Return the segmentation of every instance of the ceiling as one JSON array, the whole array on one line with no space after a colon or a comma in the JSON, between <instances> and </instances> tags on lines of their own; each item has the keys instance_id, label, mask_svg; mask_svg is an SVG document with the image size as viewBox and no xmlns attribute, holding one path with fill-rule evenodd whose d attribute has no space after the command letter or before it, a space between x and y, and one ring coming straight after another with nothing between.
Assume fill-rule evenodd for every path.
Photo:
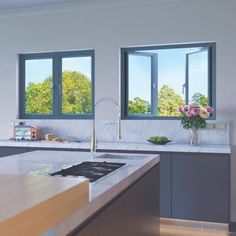
<instances>
[{"instance_id":1,"label":"ceiling","mask_svg":"<svg viewBox=\"0 0 236 236\"><path fill-rule=\"evenodd\" d=\"M0 0L0 11L10 10L15 9L21 9L25 8L38 7L57 4L71 3L80 2L84 2L85 0L4 0ZM92 0L87 0L85 1L90 1Z\"/></svg>"},{"instance_id":2,"label":"ceiling","mask_svg":"<svg viewBox=\"0 0 236 236\"><path fill-rule=\"evenodd\" d=\"M102 8L103 7L108 5L111 6L116 7L116 6L140 4L159 3L186 1L191 1L189 0L0 0L0 17L4 17L4 13L6 18L9 13L10 13L10 18L12 11L14 15L15 10L18 12L22 12L25 10L30 14L34 14L35 9L37 12L40 8L46 10L44 9L51 11L56 10L60 6L61 9L65 10L66 7L72 6L73 9L79 6L80 10L87 6L93 7L94 6Z\"/></svg>"}]
</instances>

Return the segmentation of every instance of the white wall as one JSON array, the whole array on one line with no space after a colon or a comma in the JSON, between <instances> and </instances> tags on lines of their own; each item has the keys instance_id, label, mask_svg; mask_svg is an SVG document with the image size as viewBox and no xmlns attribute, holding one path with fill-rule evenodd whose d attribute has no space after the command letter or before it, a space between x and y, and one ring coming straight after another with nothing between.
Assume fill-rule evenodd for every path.
<instances>
[{"instance_id":1,"label":"white wall","mask_svg":"<svg viewBox=\"0 0 236 236\"><path fill-rule=\"evenodd\" d=\"M183 0L152 4L90 10L67 13L62 13L38 16L25 16L0 20L0 138L5 138L8 122L17 118L17 53L64 50L91 49L96 49L96 97L109 96L119 101L119 71L120 47L126 46L145 45L208 41L216 41L217 48L217 120L232 120L231 140L233 149L232 164L232 220L236 222L236 201L233 201L236 197L236 119L236 99L234 98L236 86L236 70L235 61L236 49L235 45L236 39L236 0ZM102 119L115 119L115 115L109 106L105 106L98 111L98 117ZM150 124L159 125L162 121L154 121Z\"/></svg>"}]
</instances>

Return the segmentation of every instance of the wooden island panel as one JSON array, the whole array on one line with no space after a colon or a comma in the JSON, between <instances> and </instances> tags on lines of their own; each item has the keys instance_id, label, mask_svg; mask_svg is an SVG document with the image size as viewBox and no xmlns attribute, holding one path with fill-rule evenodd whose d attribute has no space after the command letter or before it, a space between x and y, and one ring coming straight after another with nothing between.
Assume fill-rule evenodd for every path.
<instances>
[{"instance_id":1,"label":"wooden island panel","mask_svg":"<svg viewBox=\"0 0 236 236\"><path fill-rule=\"evenodd\" d=\"M0 174L0 235L5 235L12 236L10 235L24 236L39 235L69 216L79 209L89 203L89 184L88 180L84 180L73 178L54 177L44 176L18 175L14 174Z\"/></svg>"}]
</instances>

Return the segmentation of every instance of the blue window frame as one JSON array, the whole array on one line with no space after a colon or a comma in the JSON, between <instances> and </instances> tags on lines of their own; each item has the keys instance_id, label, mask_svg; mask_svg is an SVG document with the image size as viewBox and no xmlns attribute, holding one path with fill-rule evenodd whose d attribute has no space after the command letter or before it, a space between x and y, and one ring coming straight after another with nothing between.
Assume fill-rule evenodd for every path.
<instances>
[{"instance_id":1,"label":"blue window frame","mask_svg":"<svg viewBox=\"0 0 236 236\"><path fill-rule=\"evenodd\" d=\"M20 94L19 103L20 110L19 113L20 118L25 119L92 119L94 116L94 50L85 50L83 51L42 53L28 54L23 54L19 55L19 96Z\"/></svg>"},{"instance_id":2,"label":"blue window frame","mask_svg":"<svg viewBox=\"0 0 236 236\"><path fill-rule=\"evenodd\" d=\"M180 119L179 114L177 110L180 105L187 104L193 101L197 102L203 106L211 105L215 108L216 104L216 43L195 43L193 44L163 45L159 46L134 47L121 49L121 97L122 119ZM216 119L216 113L210 118Z\"/></svg>"}]
</instances>

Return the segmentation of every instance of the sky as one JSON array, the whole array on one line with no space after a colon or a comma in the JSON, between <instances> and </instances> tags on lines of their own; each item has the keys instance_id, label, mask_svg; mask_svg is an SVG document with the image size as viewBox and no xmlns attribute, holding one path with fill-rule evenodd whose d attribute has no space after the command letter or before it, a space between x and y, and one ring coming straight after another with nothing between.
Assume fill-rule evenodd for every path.
<instances>
[{"instance_id":1,"label":"sky","mask_svg":"<svg viewBox=\"0 0 236 236\"><path fill-rule=\"evenodd\" d=\"M187 48L185 49L172 49L150 50L144 52L149 52L154 53L158 55L158 91L165 83L176 91L175 92L183 98L186 96L182 91L185 80L186 57L186 53L199 51L200 48ZM132 99L138 96L145 100L150 102L151 97L150 93L151 81L151 74L150 57L139 55L129 55L129 99L133 100ZM208 87L208 76L207 61L208 56L206 51L192 54L189 58L189 97L191 98L194 93L197 92L207 95Z\"/></svg>"},{"instance_id":2,"label":"sky","mask_svg":"<svg viewBox=\"0 0 236 236\"><path fill-rule=\"evenodd\" d=\"M44 79L50 76L52 76L52 59L41 59L39 60L28 60L27 59L25 68L26 80L26 87L29 82L37 83L41 83ZM63 58L62 61L62 69L65 70L78 71L84 74L91 80L91 58L89 57L74 57L70 58Z\"/></svg>"}]
</instances>

